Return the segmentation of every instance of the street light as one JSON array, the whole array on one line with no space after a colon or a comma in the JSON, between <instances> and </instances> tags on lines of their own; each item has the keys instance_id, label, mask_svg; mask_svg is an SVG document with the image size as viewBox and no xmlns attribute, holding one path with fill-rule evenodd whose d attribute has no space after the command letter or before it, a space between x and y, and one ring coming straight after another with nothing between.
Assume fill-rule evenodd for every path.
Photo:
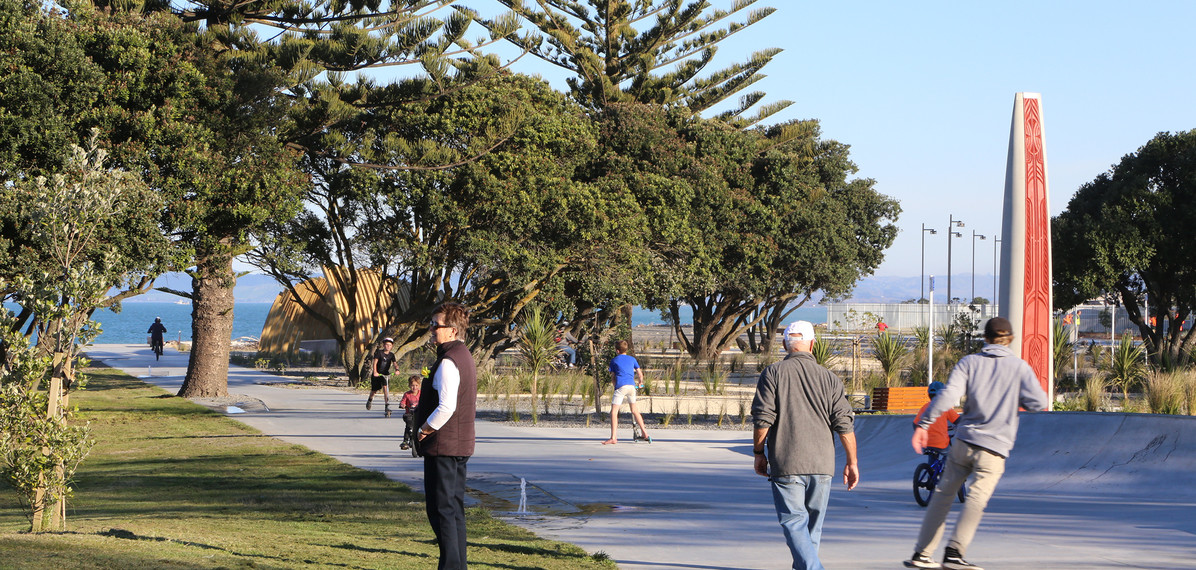
<instances>
[{"instance_id":1,"label":"street light","mask_svg":"<svg viewBox=\"0 0 1196 570\"><path fill-rule=\"evenodd\" d=\"M971 296L969 303L974 301L975 297L975 244L977 239L981 240L985 240L986 236L982 234L977 234L973 229L972 234L973 239L972 246L972 266L971 270L972 274L971 279Z\"/></svg>"},{"instance_id":2,"label":"street light","mask_svg":"<svg viewBox=\"0 0 1196 570\"><path fill-rule=\"evenodd\" d=\"M951 275L952 253L952 237L962 237L962 233L953 231L955 227L964 227L963 221L954 219L953 215L949 215L949 221L947 241L948 243L948 257L947 280L947 296L946 301L949 306L953 299L951 291L952 276Z\"/></svg>"},{"instance_id":3,"label":"street light","mask_svg":"<svg viewBox=\"0 0 1196 570\"><path fill-rule=\"evenodd\" d=\"M921 287L921 292L919 302L920 303L922 299L925 299L925 273L924 269L925 247L925 235L927 231L932 235L938 234L936 230L931 228L927 228L923 222L922 227L921 241L922 245L921 258L921 279L920 283Z\"/></svg>"},{"instance_id":4,"label":"street light","mask_svg":"<svg viewBox=\"0 0 1196 570\"><path fill-rule=\"evenodd\" d=\"M1002 240L999 239L997 235L994 235L994 254L993 258L994 270L993 282L994 280L993 293L994 299L991 301L995 304L999 302L998 279L997 280L998 270L998 245Z\"/></svg>"}]
</instances>

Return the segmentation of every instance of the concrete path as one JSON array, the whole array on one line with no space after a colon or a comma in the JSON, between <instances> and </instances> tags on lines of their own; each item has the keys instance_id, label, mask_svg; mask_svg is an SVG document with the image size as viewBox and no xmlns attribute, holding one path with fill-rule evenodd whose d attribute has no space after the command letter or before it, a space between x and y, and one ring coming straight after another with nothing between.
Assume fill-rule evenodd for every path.
<instances>
[{"instance_id":1,"label":"concrete path","mask_svg":"<svg viewBox=\"0 0 1196 570\"><path fill-rule=\"evenodd\" d=\"M507 518L544 536L577 544L591 552L604 551L624 569L783 569L790 561L775 515L767 482L753 473L749 431L650 430L654 443L601 445L610 428L551 429L479 422L477 454L469 461L470 494L500 514L515 512L523 477L531 516L510 514ZM1196 418L1115 414L1052 413L1024 415L1017 445L967 558L990 569L1196 568ZM851 493L838 485L832 494L821 551L824 564L831 569L899 568L910 553L924 510L913 502L910 478L919 459L909 447L909 416L861 416L857 422L863 482ZM422 489L422 462L397 449L403 426L400 414L384 419L379 406L367 413L361 395L336 390L281 387L279 377L231 366L229 392L259 399L270 409L231 415L263 432ZM174 392L181 383L187 356L170 350L156 366L147 347L135 345L98 345L88 351L91 357Z\"/></svg>"}]
</instances>

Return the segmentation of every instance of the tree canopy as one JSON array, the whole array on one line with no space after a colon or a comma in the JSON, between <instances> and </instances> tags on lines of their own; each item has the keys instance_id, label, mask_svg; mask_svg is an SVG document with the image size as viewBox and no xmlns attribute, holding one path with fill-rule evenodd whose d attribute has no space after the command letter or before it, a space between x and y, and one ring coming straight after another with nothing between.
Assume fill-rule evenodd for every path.
<instances>
[{"instance_id":1,"label":"tree canopy","mask_svg":"<svg viewBox=\"0 0 1196 570\"><path fill-rule=\"evenodd\" d=\"M385 145L379 137L350 135L357 143L353 150L375 164L401 166L394 169L359 169L310 153L303 162L315 182L307 197L310 207L292 221L271 225L261 239L263 247L250 255L250 260L290 288L320 273L322 267L371 268L402 285L405 302L397 305L377 334L395 337L399 354L424 345L431 308L448 297L468 303L483 333L472 340L493 352L515 341L513 325L528 302L550 296L560 303L560 280L618 228L640 218L623 213L632 205L619 195L603 193L577 173L588 164L597 147L594 128L581 109L539 79L503 73L476 83L469 82L438 97L372 110L360 132L368 134L375 123L408 140L431 141L439 150L439 162L458 156L477 156L451 168L418 168L427 149ZM361 346L343 356L347 367L358 368L366 351ZM338 317L347 323L356 317L348 311ZM502 133L497 143L485 133ZM335 143L343 149L351 147L339 138Z\"/></svg>"},{"instance_id":2,"label":"tree canopy","mask_svg":"<svg viewBox=\"0 0 1196 570\"><path fill-rule=\"evenodd\" d=\"M618 179L632 191L650 223L644 244L649 250L649 270L643 282L650 307L667 309L687 350L697 358L712 358L762 318L778 321L818 290L834 296L848 292L858 278L873 271L897 232L892 223L900 210L895 201L874 191L872 180L847 178L857 170L848 158L846 144L820 140L816 121L779 125L770 130L740 131L722 123L646 105L613 106L604 113L604 154L599 179ZM678 309L683 302L693 307L693 337L680 328ZM804 135L779 143L774 136L781 131Z\"/></svg>"},{"instance_id":3,"label":"tree canopy","mask_svg":"<svg viewBox=\"0 0 1196 570\"><path fill-rule=\"evenodd\" d=\"M1188 359L1196 341L1191 328L1181 331L1181 324L1196 310L1196 243L1191 238L1191 228L1196 227L1196 130L1174 133L1160 133L1136 151L1126 156L1110 170L1081 187L1069 201L1067 209L1052 220L1055 307L1067 308L1104 294L1119 297L1156 362L1180 363Z\"/></svg>"}]
</instances>

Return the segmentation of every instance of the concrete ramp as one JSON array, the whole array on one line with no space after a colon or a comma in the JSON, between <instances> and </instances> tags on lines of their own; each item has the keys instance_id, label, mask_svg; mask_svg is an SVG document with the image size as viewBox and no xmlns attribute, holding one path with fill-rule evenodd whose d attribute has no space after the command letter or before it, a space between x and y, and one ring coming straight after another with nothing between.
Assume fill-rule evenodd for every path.
<instances>
[{"instance_id":1,"label":"concrete ramp","mask_svg":"<svg viewBox=\"0 0 1196 570\"><path fill-rule=\"evenodd\" d=\"M1196 493L1196 418L1185 416L1168 416L1140 414L1070 412L1021 413L1017 442L997 492L1014 490L1052 493L1149 496L1159 494L1159 486L1168 487L1167 497L1192 500ZM911 453L909 437L912 433L912 416L862 416L857 418L857 437L862 456L874 474L883 473L893 478L910 469Z\"/></svg>"}]
</instances>

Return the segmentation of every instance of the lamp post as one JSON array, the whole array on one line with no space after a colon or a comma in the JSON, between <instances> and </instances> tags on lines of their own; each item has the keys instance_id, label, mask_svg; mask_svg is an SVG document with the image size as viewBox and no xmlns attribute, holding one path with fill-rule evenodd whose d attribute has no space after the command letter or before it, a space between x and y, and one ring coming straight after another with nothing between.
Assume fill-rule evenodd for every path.
<instances>
[{"instance_id":1,"label":"lamp post","mask_svg":"<svg viewBox=\"0 0 1196 570\"><path fill-rule=\"evenodd\" d=\"M951 272L952 258L952 237L962 237L962 233L953 230L957 227L964 227L963 221L954 219L953 215L949 215L949 222L947 239L948 245L947 289L946 303L950 305L953 299L951 290L952 276Z\"/></svg>"},{"instance_id":2,"label":"lamp post","mask_svg":"<svg viewBox=\"0 0 1196 570\"><path fill-rule=\"evenodd\" d=\"M993 298L992 302L996 305L999 301L998 281L997 277L998 273L998 261L999 257L998 248L998 244L1002 242L995 233L994 236L994 251L993 262L994 266L993 279L994 283L993 290Z\"/></svg>"},{"instance_id":3,"label":"lamp post","mask_svg":"<svg viewBox=\"0 0 1196 570\"><path fill-rule=\"evenodd\" d=\"M973 239L972 244L971 291L971 296L969 302L970 304L975 298L975 245L977 239L981 240L985 240L986 236L982 234L977 234L973 229L972 234Z\"/></svg>"},{"instance_id":4,"label":"lamp post","mask_svg":"<svg viewBox=\"0 0 1196 570\"><path fill-rule=\"evenodd\" d=\"M934 332L933 300L934 296L934 276L930 275L930 292L928 302L929 323L927 334L928 338L927 351L927 384L933 383L933 347L935 339Z\"/></svg>"},{"instance_id":5,"label":"lamp post","mask_svg":"<svg viewBox=\"0 0 1196 570\"><path fill-rule=\"evenodd\" d=\"M927 228L923 222L922 226L921 243L921 278L920 282L921 290L919 301L919 304L923 298L925 300L925 273L924 269L925 247L925 236L928 231L932 235L938 234L936 230L932 228Z\"/></svg>"}]
</instances>

